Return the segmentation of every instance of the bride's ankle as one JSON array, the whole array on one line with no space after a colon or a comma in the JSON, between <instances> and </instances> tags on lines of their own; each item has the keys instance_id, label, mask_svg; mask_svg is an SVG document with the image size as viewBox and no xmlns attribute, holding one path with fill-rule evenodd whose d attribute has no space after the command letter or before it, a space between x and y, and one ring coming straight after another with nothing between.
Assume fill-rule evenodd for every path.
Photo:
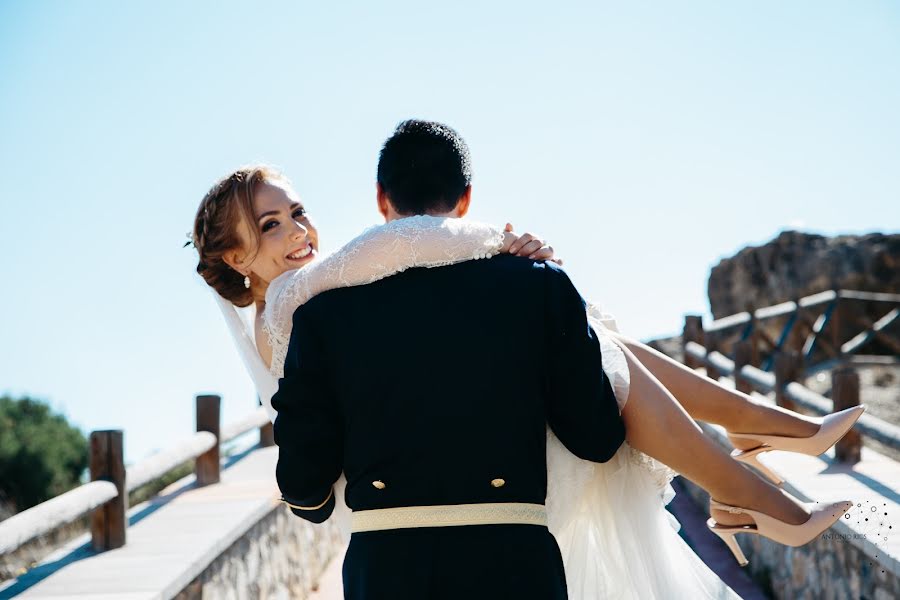
<instances>
[{"instance_id":1,"label":"bride's ankle","mask_svg":"<svg viewBox=\"0 0 900 600\"><path fill-rule=\"evenodd\" d=\"M765 490L756 490L760 492L747 497L740 495L729 497L730 501L715 498L714 500L726 505L758 512L791 525L798 525L806 522L809 518L810 514L803 504L786 492L772 486L771 490L773 494L766 493ZM716 509L711 506L710 511L711 515L716 521L725 525L735 525L750 524L755 521L745 512Z\"/></svg>"},{"instance_id":2,"label":"bride's ankle","mask_svg":"<svg viewBox=\"0 0 900 600\"><path fill-rule=\"evenodd\" d=\"M718 524L729 526L746 525L750 525L754 523L753 519L749 515L732 513L724 510L710 508L710 515Z\"/></svg>"}]
</instances>

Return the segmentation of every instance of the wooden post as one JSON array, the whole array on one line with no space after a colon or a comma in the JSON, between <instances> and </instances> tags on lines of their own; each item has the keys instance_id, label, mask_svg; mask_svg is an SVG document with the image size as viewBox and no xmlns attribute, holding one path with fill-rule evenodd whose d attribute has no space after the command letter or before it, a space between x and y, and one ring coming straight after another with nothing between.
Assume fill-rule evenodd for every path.
<instances>
[{"instance_id":1,"label":"wooden post","mask_svg":"<svg viewBox=\"0 0 900 600\"><path fill-rule=\"evenodd\" d=\"M682 351L683 361L685 365L692 369L696 368L700 366L697 360L687 354L686 347L687 343L692 341L703 345L703 328L701 315L685 315L685 319L682 337Z\"/></svg>"},{"instance_id":2,"label":"wooden post","mask_svg":"<svg viewBox=\"0 0 900 600\"><path fill-rule=\"evenodd\" d=\"M218 441L220 434L220 395L197 395L196 400L196 431L207 431L213 433L217 439L217 443L209 450L198 457L195 462L195 473L198 487L220 482L220 445Z\"/></svg>"},{"instance_id":3,"label":"wooden post","mask_svg":"<svg viewBox=\"0 0 900 600\"><path fill-rule=\"evenodd\" d=\"M734 374L735 386L738 391L749 395L753 391L753 386L739 375L742 367L752 364L753 350L753 339L739 340L735 345L734 358L734 365L735 369Z\"/></svg>"},{"instance_id":4,"label":"wooden post","mask_svg":"<svg viewBox=\"0 0 900 600\"><path fill-rule=\"evenodd\" d=\"M803 324L804 310L801 306L801 297L794 297L792 300L796 307L795 313L793 315L793 322L785 340L785 346L795 350L802 355L802 350L805 339L805 335L802 334L801 327Z\"/></svg>"},{"instance_id":5,"label":"wooden post","mask_svg":"<svg viewBox=\"0 0 900 600\"><path fill-rule=\"evenodd\" d=\"M716 331L717 332L704 332L704 339L707 356L718 349L718 337L720 332ZM706 372L708 377L716 381L720 378L721 374L715 367L707 363L706 366Z\"/></svg>"},{"instance_id":6,"label":"wooden post","mask_svg":"<svg viewBox=\"0 0 900 600\"><path fill-rule=\"evenodd\" d=\"M274 438L274 429L272 423L267 423L260 428L260 439L259 443L260 447L270 447L275 445Z\"/></svg>"},{"instance_id":7,"label":"wooden post","mask_svg":"<svg viewBox=\"0 0 900 600\"><path fill-rule=\"evenodd\" d=\"M843 359L842 344L842 339L843 315L845 308L846 301L840 297L840 289L834 289L837 295L834 301L834 308L830 319L828 325L831 329L831 344L837 354L836 358Z\"/></svg>"},{"instance_id":8,"label":"wooden post","mask_svg":"<svg viewBox=\"0 0 900 600\"><path fill-rule=\"evenodd\" d=\"M93 510L91 514L91 526L92 546L95 551L106 551L124 546L126 538L128 499L123 449L123 430L94 431L90 435L90 481L103 480L112 482L118 490L118 496Z\"/></svg>"},{"instance_id":9,"label":"wooden post","mask_svg":"<svg viewBox=\"0 0 900 600\"><path fill-rule=\"evenodd\" d=\"M760 352L760 337L759 330L761 325L756 316L755 310L750 310L751 320L751 331L748 340L750 343L750 351L749 364L756 367L759 367L761 363Z\"/></svg>"},{"instance_id":10,"label":"wooden post","mask_svg":"<svg viewBox=\"0 0 900 600\"><path fill-rule=\"evenodd\" d=\"M800 361L798 353L793 350L783 350L776 353L775 360L775 392L777 405L790 410L796 410L795 404L785 396L784 389L788 383L796 381L800 374Z\"/></svg>"},{"instance_id":11,"label":"wooden post","mask_svg":"<svg viewBox=\"0 0 900 600\"><path fill-rule=\"evenodd\" d=\"M835 412L859 405L860 397L860 377L854 368L845 366L835 369L832 373L832 388L833 410ZM852 429L835 445L835 457L841 463L854 464L860 461L861 457L862 437L858 431Z\"/></svg>"},{"instance_id":12,"label":"wooden post","mask_svg":"<svg viewBox=\"0 0 900 600\"><path fill-rule=\"evenodd\" d=\"M260 427L259 432L259 447L270 447L275 445L273 424L270 422ZM258 397L259 404L262 406L262 402Z\"/></svg>"}]
</instances>

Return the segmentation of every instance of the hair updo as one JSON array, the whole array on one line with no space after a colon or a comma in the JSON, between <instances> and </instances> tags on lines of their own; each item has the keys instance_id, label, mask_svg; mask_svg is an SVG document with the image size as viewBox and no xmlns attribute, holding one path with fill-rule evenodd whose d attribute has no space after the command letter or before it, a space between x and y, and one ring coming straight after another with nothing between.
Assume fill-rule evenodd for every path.
<instances>
[{"instance_id":1,"label":"hair updo","mask_svg":"<svg viewBox=\"0 0 900 600\"><path fill-rule=\"evenodd\" d=\"M253 165L238 169L215 183L200 203L194 223L192 238L199 255L197 271L217 293L240 308L253 303L252 291L244 286L244 276L228 265L223 258L226 253L242 246L242 241L238 232L238 227L242 219L248 223L252 238L252 247L248 249L253 255L258 247L260 233L254 225L256 220L253 208L254 194L261 184L277 182L288 183L287 179L277 170L266 165Z\"/></svg>"}]
</instances>

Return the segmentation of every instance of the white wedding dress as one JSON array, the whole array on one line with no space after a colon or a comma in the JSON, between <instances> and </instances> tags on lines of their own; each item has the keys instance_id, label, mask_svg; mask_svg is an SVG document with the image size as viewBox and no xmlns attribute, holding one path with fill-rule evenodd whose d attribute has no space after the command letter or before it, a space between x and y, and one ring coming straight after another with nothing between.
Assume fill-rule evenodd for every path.
<instances>
[{"instance_id":1,"label":"white wedding dress","mask_svg":"<svg viewBox=\"0 0 900 600\"><path fill-rule=\"evenodd\" d=\"M678 534L679 523L664 507L675 495L670 483L676 472L625 443L610 461L600 464L580 459L569 452L548 428L547 439L548 494L546 500L549 528L558 541L564 560L570 599L653 600L739 599L694 553ZM487 259L499 252L503 242L503 230L460 219L421 216L401 219L368 230L331 255L325 257L300 270L288 272L272 281L267 292L263 323L272 347L272 371L265 367L246 326L233 305L215 295L263 403L275 419L270 401L282 372L295 309L320 292L335 288L367 284L413 267L437 267L475 259ZM612 383L621 410L628 398L629 374L623 353L605 332L616 329L614 320L590 303L587 316L601 343L603 368ZM350 534L350 511L344 503L344 477L335 486L337 505L334 515L346 537Z\"/></svg>"}]
</instances>

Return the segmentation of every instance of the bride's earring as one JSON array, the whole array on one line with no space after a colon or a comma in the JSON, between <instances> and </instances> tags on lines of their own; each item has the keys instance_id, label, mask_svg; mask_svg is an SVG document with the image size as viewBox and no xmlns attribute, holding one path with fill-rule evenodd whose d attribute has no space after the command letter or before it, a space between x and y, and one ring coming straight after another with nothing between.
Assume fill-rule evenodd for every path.
<instances>
[{"instance_id":1,"label":"bride's earring","mask_svg":"<svg viewBox=\"0 0 900 600\"><path fill-rule=\"evenodd\" d=\"M244 284L245 288L249 289L251 287L251 283L249 275L246 275L244 278Z\"/></svg>"}]
</instances>

